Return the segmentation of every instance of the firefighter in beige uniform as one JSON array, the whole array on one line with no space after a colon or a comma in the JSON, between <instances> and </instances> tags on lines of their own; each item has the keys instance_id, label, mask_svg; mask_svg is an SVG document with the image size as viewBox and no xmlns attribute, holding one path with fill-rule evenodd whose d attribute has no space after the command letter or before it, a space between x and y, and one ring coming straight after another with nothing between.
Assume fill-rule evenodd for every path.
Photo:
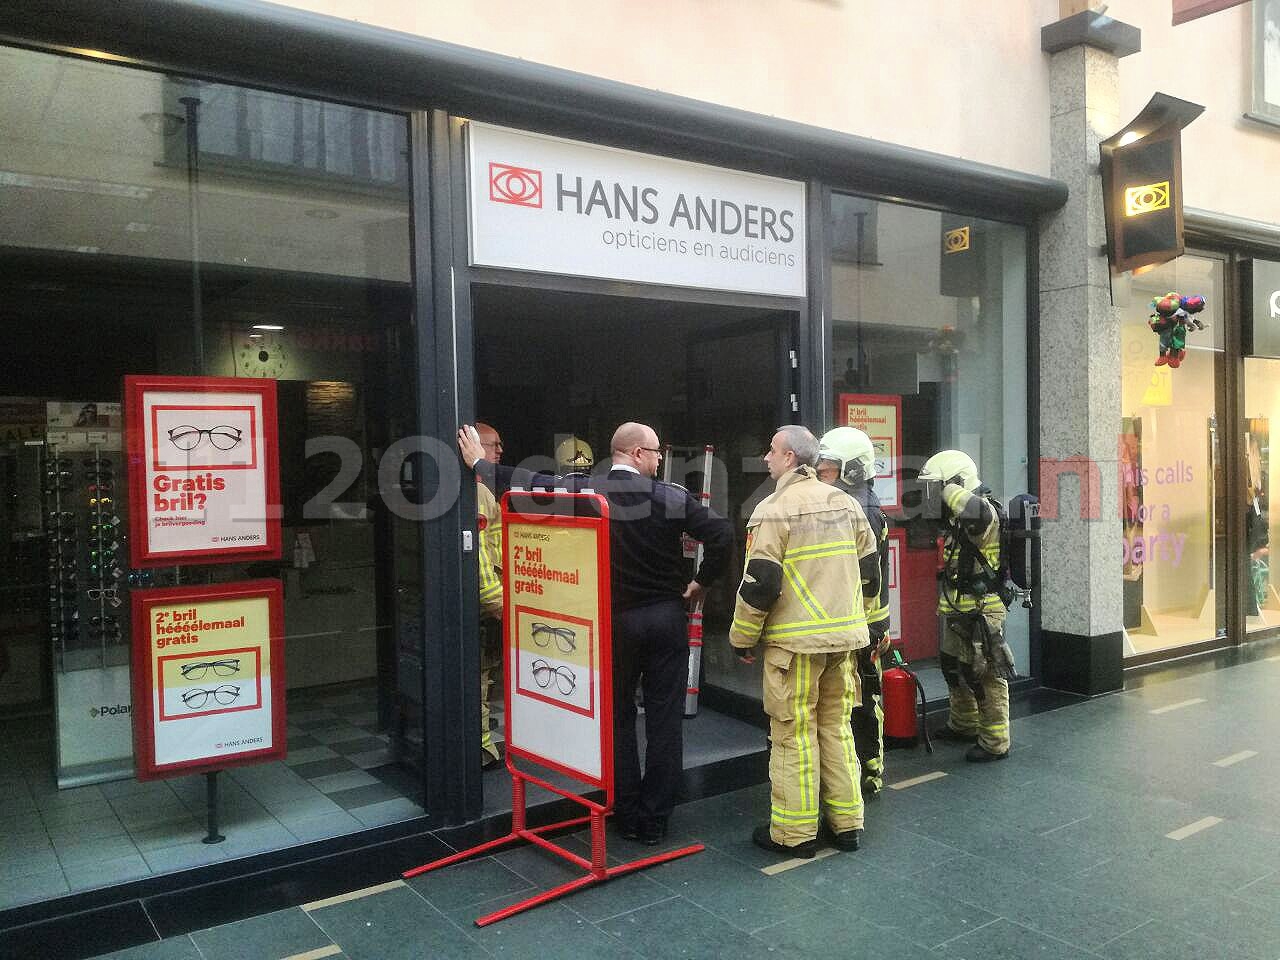
<instances>
[{"instance_id":1,"label":"firefighter in beige uniform","mask_svg":"<svg viewBox=\"0 0 1280 960\"><path fill-rule=\"evenodd\" d=\"M763 706L770 719L771 816L769 825L757 828L752 840L762 848L796 857L813 857L823 816L838 849L856 851L864 819L858 763L849 717L860 696L855 651L869 644L863 590L873 595L879 592L879 566L873 533L857 501L816 479L817 439L804 427L780 427L765 458L777 489L756 508L749 522L746 565L729 638L734 648L749 649L764 642Z\"/></svg>"},{"instance_id":2,"label":"firefighter in beige uniform","mask_svg":"<svg viewBox=\"0 0 1280 960\"><path fill-rule=\"evenodd\" d=\"M489 696L492 685L501 674L503 660L502 639L503 592L501 575L503 555L500 509L493 493L477 476L477 523L479 534L479 598L481 610L480 639L480 705L482 768L497 766L503 756L494 742L490 726ZM503 446L500 436L492 426L478 421L476 430L487 459L495 463L500 462Z\"/></svg>"},{"instance_id":3,"label":"firefighter in beige uniform","mask_svg":"<svg viewBox=\"0 0 1280 960\"><path fill-rule=\"evenodd\" d=\"M965 758L975 763L1004 759L1010 753L1010 734L1008 681L1015 676L1012 654L1002 635L1007 609L998 592L997 571L1000 567L1000 516L986 497L973 460L961 451L949 450L933 455L918 474L921 483L937 485L939 496L925 498L939 501L945 532L938 609L943 625L939 662L949 690L949 719L939 738L973 743Z\"/></svg>"}]
</instances>

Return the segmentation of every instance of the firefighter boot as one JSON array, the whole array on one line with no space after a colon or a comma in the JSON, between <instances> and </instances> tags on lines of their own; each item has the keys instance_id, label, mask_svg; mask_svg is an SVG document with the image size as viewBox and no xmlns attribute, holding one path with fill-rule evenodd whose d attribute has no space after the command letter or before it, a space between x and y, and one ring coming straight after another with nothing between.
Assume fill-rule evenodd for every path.
<instances>
[{"instance_id":1,"label":"firefighter boot","mask_svg":"<svg viewBox=\"0 0 1280 960\"><path fill-rule=\"evenodd\" d=\"M802 842L794 846L788 846L774 841L770 834L770 827L767 823L756 828L752 834L752 841L759 848L792 858L809 859L813 858L817 852L818 842L816 838Z\"/></svg>"}]
</instances>

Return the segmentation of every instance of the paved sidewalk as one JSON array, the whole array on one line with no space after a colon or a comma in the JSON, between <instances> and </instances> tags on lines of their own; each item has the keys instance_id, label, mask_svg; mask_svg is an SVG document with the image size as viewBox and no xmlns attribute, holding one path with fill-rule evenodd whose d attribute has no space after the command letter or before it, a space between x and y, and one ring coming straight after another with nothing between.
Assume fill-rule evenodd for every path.
<instances>
[{"instance_id":1,"label":"paved sidewalk","mask_svg":"<svg viewBox=\"0 0 1280 960\"><path fill-rule=\"evenodd\" d=\"M520 849L404 882L390 875L385 885L110 955L131 960L269 960L527 957L543 960L579 957L712 958L873 957L877 960L1023 960L1275 960L1280 957L1280 697L1280 657L1177 679L1015 721L1013 758L995 765L964 764L961 746L937 745L935 754L891 752L885 797L869 806L863 850L783 863L751 846L749 832L767 816L767 785L684 805L675 812L669 845L702 840L706 852L593 888L482 930L470 925L475 917L575 875L568 865L534 849ZM647 855L650 851L610 834L610 853L616 861ZM586 853L581 834L567 841Z\"/></svg>"}]
</instances>

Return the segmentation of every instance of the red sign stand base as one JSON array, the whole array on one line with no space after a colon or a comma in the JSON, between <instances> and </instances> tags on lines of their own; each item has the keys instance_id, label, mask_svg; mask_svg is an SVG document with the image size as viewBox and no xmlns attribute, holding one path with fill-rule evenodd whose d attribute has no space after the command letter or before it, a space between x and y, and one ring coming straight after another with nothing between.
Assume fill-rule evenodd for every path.
<instances>
[{"instance_id":1,"label":"red sign stand base","mask_svg":"<svg viewBox=\"0 0 1280 960\"><path fill-rule=\"evenodd\" d=\"M484 927L585 888L643 869L703 851L706 847L699 843L612 867L606 866L605 818L612 812L606 807L553 785L539 778L517 770L508 755L507 768L512 777L513 812L511 832L502 837L404 872L402 876L407 879L505 847L521 840L532 843L586 870L585 875L474 920L476 927ZM588 815L536 828L526 826L526 781L578 803L588 809ZM591 837L591 860L586 859L544 838L541 834L590 823Z\"/></svg>"}]
</instances>

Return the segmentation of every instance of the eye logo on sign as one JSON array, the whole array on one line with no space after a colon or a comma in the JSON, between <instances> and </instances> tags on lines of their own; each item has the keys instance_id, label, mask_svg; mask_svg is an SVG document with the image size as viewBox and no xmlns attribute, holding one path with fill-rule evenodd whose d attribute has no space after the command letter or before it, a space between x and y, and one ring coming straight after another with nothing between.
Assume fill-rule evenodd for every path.
<instances>
[{"instance_id":1,"label":"eye logo on sign","mask_svg":"<svg viewBox=\"0 0 1280 960\"><path fill-rule=\"evenodd\" d=\"M943 248L946 255L965 251L970 248L970 229L968 225L947 231L943 234Z\"/></svg>"},{"instance_id":2,"label":"eye logo on sign","mask_svg":"<svg viewBox=\"0 0 1280 960\"><path fill-rule=\"evenodd\" d=\"M1270 297L1270 314L1272 319L1280 319L1280 290L1275 290Z\"/></svg>"},{"instance_id":3,"label":"eye logo on sign","mask_svg":"<svg viewBox=\"0 0 1280 960\"><path fill-rule=\"evenodd\" d=\"M1162 181L1157 183L1125 188L1125 217L1133 217L1170 207L1170 181Z\"/></svg>"},{"instance_id":4,"label":"eye logo on sign","mask_svg":"<svg viewBox=\"0 0 1280 960\"><path fill-rule=\"evenodd\" d=\"M537 208L542 208L542 173L538 170L493 162L489 162L490 201L495 202Z\"/></svg>"}]
</instances>

